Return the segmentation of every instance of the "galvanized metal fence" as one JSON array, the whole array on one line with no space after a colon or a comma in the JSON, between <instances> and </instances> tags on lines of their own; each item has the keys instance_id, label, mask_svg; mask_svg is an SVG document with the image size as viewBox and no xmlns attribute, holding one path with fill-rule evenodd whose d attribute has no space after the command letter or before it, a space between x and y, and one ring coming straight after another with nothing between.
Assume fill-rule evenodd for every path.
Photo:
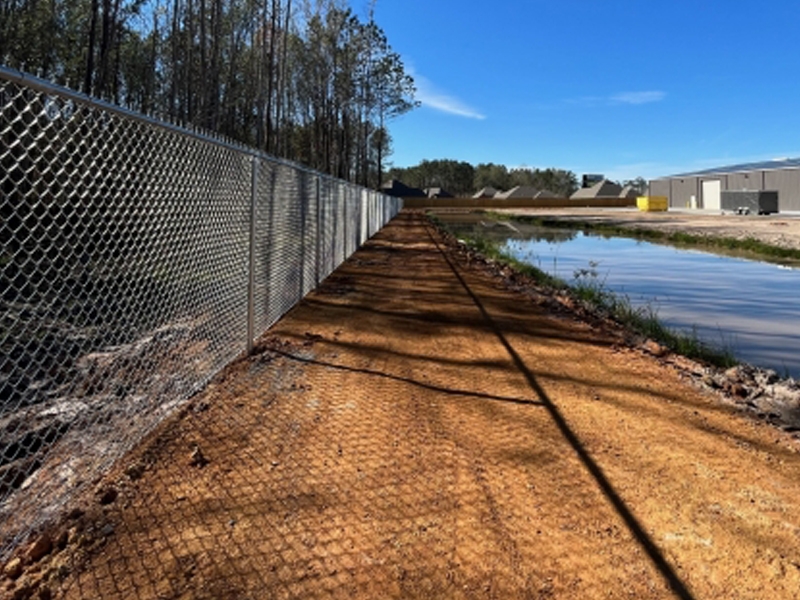
<instances>
[{"instance_id":1,"label":"galvanized metal fence","mask_svg":"<svg viewBox=\"0 0 800 600\"><path fill-rule=\"evenodd\" d=\"M112 463L206 383L221 368L251 347L253 340L310 291L400 210L400 201L267 156L238 145L140 116L0 67L0 267L0 557L25 535L59 512L73 494L91 484Z\"/></svg>"}]
</instances>

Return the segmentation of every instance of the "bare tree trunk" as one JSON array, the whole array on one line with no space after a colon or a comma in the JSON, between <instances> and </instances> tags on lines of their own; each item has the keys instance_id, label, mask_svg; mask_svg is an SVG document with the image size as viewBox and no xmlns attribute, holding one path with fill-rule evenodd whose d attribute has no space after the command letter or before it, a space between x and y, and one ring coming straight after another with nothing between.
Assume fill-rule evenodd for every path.
<instances>
[{"instance_id":1,"label":"bare tree trunk","mask_svg":"<svg viewBox=\"0 0 800 600\"><path fill-rule=\"evenodd\" d=\"M113 64L112 71L110 75L111 81L111 92L114 104L120 104L120 83L122 42L124 33L124 23L119 19L120 11L120 0L116 0L115 5L113 23L113 34L111 42L111 52L113 52Z\"/></svg>"},{"instance_id":2,"label":"bare tree trunk","mask_svg":"<svg viewBox=\"0 0 800 600\"><path fill-rule=\"evenodd\" d=\"M86 60L86 64L84 82L84 92L88 95L92 95L93 87L95 64L95 51L97 31L97 23L99 16L99 0L92 0L91 5L91 12L88 43Z\"/></svg>"},{"instance_id":3,"label":"bare tree trunk","mask_svg":"<svg viewBox=\"0 0 800 600\"><path fill-rule=\"evenodd\" d=\"M115 5L111 0L103 0L102 5L102 22L99 53L99 65L97 83L95 91L98 96L104 98L108 98L111 75L111 55L116 21L114 9Z\"/></svg>"},{"instance_id":4,"label":"bare tree trunk","mask_svg":"<svg viewBox=\"0 0 800 600\"><path fill-rule=\"evenodd\" d=\"M184 99L185 107L184 109L186 121L191 124L195 124L195 106L193 88L195 76L194 59L194 41L195 37L194 16L192 0L188 0L187 5L186 16L187 24L186 47L184 59L185 63Z\"/></svg>"},{"instance_id":5,"label":"bare tree trunk","mask_svg":"<svg viewBox=\"0 0 800 600\"><path fill-rule=\"evenodd\" d=\"M383 182L383 167L382 163L383 159L383 152L387 137L387 133L384 126L383 111L381 108L380 113L380 118L379 127L376 133L379 137L377 141L377 158L376 162L377 176L376 189L380 188Z\"/></svg>"},{"instance_id":6,"label":"bare tree trunk","mask_svg":"<svg viewBox=\"0 0 800 600\"><path fill-rule=\"evenodd\" d=\"M208 108L210 113L209 126L213 131L218 131L220 126L220 100L221 88L220 84L221 76L221 49L223 41L222 36L223 18L223 13L222 0L214 0L212 16L212 28L210 78Z\"/></svg>"},{"instance_id":7,"label":"bare tree trunk","mask_svg":"<svg viewBox=\"0 0 800 600\"><path fill-rule=\"evenodd\" d=\"M265 150L269 153L273 153L275 144L274 139L274 129L273 114L275 97L276 63L276 46L275 41L277 32L278 18L278 14L280 6L279 0L272 0L269 28L269 49L267 55L267 89L265 117L266 138L265 143Z\"/></svg>"},{"instance_id":8,"label":"bare tree trunk","mask_svg":"<svg viewBox=\"0 0 800 600\"><path fill-rule=\"evenodd\" d=\"M173 7L171 30L171 70L169 100L169 112L172 119L180 120L178 113L178 99L179 71L178 67L179 61L179 8L180 10L179 0L174 0Z\"/></svg>"},{"instance_id":9,"label":"bare tree trunk","mask_svg":"<svg viewBox=\"0 0 800 600\"><path fill-rule=\"evenodd\" d=\"M150 55L148 62L147 71L145 74L145 88L143 101L141 109L146 114L152 114L156 105L156 88L155 83L157 58L158 52L159 27L158 14L160 11L160 1L153 12L153 29L151 42Z\"/></svg>"},{"instance_id":10,"label":"bare tree trunk","mask_svg":"<svg viewBox=\"0 0 800 600\"><path fill-rule=\"evenodd\" d=\"M287 0L286 5L282 36L282 56L281 65L279 71L279 76L276 109L276 121L280 133L287 126L284 124L284 115L286 108L285 103L289 100L286 96L287 86L289 34L291 23L291 18L292 4L291 0ZM278 152L285 157L290 158L289 136L279 133L279 139Z\"/></svg>"},{"instance_id":11,"label":"bare tree trunk","mask_svg":"<svg viewBox=\"0 0 800 600\"><path fill-rule=\"evenodd\" d=\"M203 80L207 75L208 71L207 52L207 42L206 27L207 23L206 5L205 0L199 0L199 40L200 62L198 73L199 80L198 101L198 116L201 127L209 128L208 117L207 95L209 93L204 89L208 82Z\"/></svg>"}]
</instances>

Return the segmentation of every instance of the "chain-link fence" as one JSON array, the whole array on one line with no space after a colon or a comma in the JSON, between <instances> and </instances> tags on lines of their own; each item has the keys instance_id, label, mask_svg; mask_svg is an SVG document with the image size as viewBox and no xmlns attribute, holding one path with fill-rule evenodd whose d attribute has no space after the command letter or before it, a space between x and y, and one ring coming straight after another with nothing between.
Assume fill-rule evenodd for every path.
<instances>
[{"instance_id":1,"label":"chain-link fence","mask_svg":"<svg viewBox=\"0 0 800 600\"><path fill-rule=\"evenodd\" d=\"M61 508L75 492L91 484L113 462L208 381L222 367L251 347L253 339L278 319L399 211L400 201L268 157L243 147L142 117L0 67L0 236L2 240L0 291L0 556Z\"/></svg>"}]
</instances>

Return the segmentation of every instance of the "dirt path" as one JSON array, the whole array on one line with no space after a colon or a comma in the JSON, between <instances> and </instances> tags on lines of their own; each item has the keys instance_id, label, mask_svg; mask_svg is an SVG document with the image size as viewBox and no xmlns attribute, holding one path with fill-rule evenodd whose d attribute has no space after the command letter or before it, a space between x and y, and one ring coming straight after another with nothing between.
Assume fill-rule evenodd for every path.
<instances>
[{"instance_id":1,"label":"dirt path","mask_svg":"<svg viewBox=\"0 0 800 600\"><path fill-rule=\"evenodd\" d=\"M562 314L558 316L455 259L416 214L401 214L271 331L254 356L229 368L179 417L166 424L98 486L97 501L74 513L54 552L2 586L9 595L42 580L54 597L77 598L674 598L800 598L800 453L790 436L740 417L684 383L670 366L616 343L616 338Z\"/></svg>"}]
</instances>

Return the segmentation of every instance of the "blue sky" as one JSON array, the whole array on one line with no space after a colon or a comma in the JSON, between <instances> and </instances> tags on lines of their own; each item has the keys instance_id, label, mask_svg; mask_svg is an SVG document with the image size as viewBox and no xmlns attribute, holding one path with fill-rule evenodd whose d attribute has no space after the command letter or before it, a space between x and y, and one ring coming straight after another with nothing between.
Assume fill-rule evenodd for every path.
<instances>
[{"instance_id":1,"label":"blue sky","mask_svg":"<svg viewBox=\"0 0 800 600\"><path fill-rule=\"evenodd\" d=\"M410 167L425 159L449 158L473 163L492 162L509 166L558 167L582 173L601 173L613 179L648 178L742 162L800 155L800 4L795 0L665 0L388 0L377 0L374 16L416 80L421 107L390 123L394 152L390 160L395 166Z\"/></svg>"}]
</instances>

